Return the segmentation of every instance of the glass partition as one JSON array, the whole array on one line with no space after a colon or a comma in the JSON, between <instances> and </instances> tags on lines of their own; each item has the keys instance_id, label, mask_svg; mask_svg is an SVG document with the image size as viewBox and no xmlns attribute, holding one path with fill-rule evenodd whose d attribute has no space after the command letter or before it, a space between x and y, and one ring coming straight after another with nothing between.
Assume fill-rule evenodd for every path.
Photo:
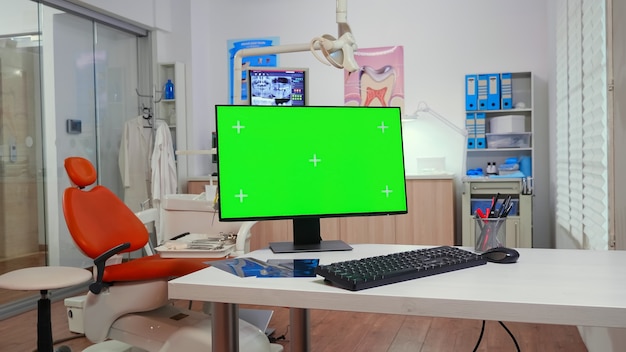
<instances>
[{"instance_id":1,"label":"glass partition","mask_svg":"<svg viewBox=\"0 0 626 352\"><path fill-rule=\"evenodd\" d=\"M37 3L32 1L8 0L2 5L4 9L0 14L0 261L0 273L24 267L45 265L46 261L45 255L46 241L43 223L45 218L42 206L42 167L40 73L40 57ZM23 292L0 290L0 305L24 297Z\"/></svg>"},{"instance_id":2,"label":"glass partition","mask_svg":"<svg viewBox=\"0 0 626 352\"><path fill-rule=\"evenodd\" d=\"M135 90L138 86L138 45L145 47L148 40L113 28L101 23L32 1L16 0L4 0L4 11L0 12L0 273L25 267L44 265L61 265L81 267L90 267L93 263L78 251L69 234L62 213L62 193L69 185L62 161L69 156L83 156L93 161L99 172L99 183L108 187L121 196L123 192L118 164L118 152L125 121L139 114L139 101ZM39 292L21 292L0 290L0 318L10 303L39 296ZM142 72L151 72L144 67Z\"/></svg>"}]
</instances>

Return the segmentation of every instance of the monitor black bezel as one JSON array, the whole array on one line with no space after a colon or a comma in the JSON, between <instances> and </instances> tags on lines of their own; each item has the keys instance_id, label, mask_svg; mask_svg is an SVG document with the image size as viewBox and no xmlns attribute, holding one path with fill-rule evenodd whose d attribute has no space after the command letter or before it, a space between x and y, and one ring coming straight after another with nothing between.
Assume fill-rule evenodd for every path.
<instances>
[{"instance_id":1,"label":"monitor black bezel","mask_svg":"<svg viewBox=\"0 0 626 352\"><path fill-rule=\"evenodd\" d=\"M270 242L270 248L276 253L339 251L352 250L351 246L340 240L322 240L320 232L320 220L324 218L335 218L365 216L401 215L408 213L408 197L406 185L406 173L401 116L401 109L397 107L374 107L352 106L293 106L285 107L256 105L258 106L244 105L237 105L238 109L248 107L256 109L270 108L293 109L330 108L367 109L389 108L398 109L398 115L402 148L402 160L404 175L403 179L404 187L404 197L405 205L404 210L398 210L374 212L332 213L304 214L286 214L263 216L229 217L223 217L222 212L218 211L220 221L228 222L241 221L289 220L293 221L293 242ZM218 121L220 107L229 107L234 105L215 105L216 138L218 158L219 160L219 140ZM221 198L218 196L218 208L221 208ZM218 163L218 175L220 168L220 163ZM218 179L218 195L220 191Z\"/></svg>"}]
</instances>

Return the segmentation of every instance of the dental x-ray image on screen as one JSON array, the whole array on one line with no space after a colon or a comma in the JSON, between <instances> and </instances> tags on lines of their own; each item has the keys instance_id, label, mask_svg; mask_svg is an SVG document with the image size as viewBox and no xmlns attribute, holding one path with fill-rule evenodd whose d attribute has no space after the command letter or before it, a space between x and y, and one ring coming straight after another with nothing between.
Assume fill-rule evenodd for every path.
<instances>
[{"instance_id":1,"label":"dental x-ray image on screen","mask_svg":"<svg viewBox=\"0 0 626 352\"><path fill-rule=\"evenodd\" d=\"M216 105L216 118L219 183L219 216L221 221L235 221L281 219L293 219L294 239L284 251L347 250L351 247L332 248L333 241L321 241L319 218L327 217L402 214L407 212L407 205L400 107L305 106L288 108L274 106ZM277 251L275 243L270 243L272 250ZM328 234L329 238L338 234Z\"/></svg>"},{"instance_id":2,"label":"dental x-ray image on screen","mask_svg":"<svg viewBox=\"0 0 626 352\"><path fill-rule=\"evenodd\" d=\"M292 106L301 106L306 105L307 81L307 77L308 69L302 68L275 68L271 67L257 68L252 67L248 69L250 105Z\"/></svg>"}]
</instances>

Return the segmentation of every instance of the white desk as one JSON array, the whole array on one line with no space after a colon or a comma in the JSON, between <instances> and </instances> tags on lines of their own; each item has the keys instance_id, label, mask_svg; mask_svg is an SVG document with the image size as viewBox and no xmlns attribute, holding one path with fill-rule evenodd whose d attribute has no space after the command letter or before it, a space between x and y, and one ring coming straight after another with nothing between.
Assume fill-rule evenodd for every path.
<instances>
[{"instance_id":1,"label":"white desk","mask_svg":"<svg viewBox=\"0 0 626 352\"><path fill-rule=\"evenodd\" d=\"M626 328L626 251L602 251L535 249L518 249L521 255L517 264L489 264L480 266L375 288L354 292L324 284L323 278L241 278L212 267L169 281L169 298L210 301L215 303L213 331L214 351L220 346L226 350L237 344L236 313L238 304L251 304L297 308L292 310L292 343L296 349L306 350L309 344L307 326L309 309L333 310L504 321L589 326ZM348 252L302 253L294 254L274 254L268 249L255 251L245 255L263 260L271 258L320 258L320 263L324 264L351 259L414 249L419 246L362 244L353 246L355 250Z\"/></svg>"}]
</instances>

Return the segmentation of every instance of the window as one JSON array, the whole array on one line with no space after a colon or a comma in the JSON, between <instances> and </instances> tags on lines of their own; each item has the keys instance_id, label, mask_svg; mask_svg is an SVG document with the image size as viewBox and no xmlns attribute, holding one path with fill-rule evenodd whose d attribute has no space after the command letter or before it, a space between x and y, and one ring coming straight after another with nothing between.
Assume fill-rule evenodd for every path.
<instances>
[{"instance_id":1,"label":"window","mask_svg":"<svg viewBox=\"0 0 626 352\"><path fill-rule=\"evenodd\" d=\"M560 0L557 5L556 92L556 189L556 226L565 231L582 249L608 249L609 238L608 201L608 142L606 28L606 9L605 2L601 0Z\"/></svg>"}]
</instances>

